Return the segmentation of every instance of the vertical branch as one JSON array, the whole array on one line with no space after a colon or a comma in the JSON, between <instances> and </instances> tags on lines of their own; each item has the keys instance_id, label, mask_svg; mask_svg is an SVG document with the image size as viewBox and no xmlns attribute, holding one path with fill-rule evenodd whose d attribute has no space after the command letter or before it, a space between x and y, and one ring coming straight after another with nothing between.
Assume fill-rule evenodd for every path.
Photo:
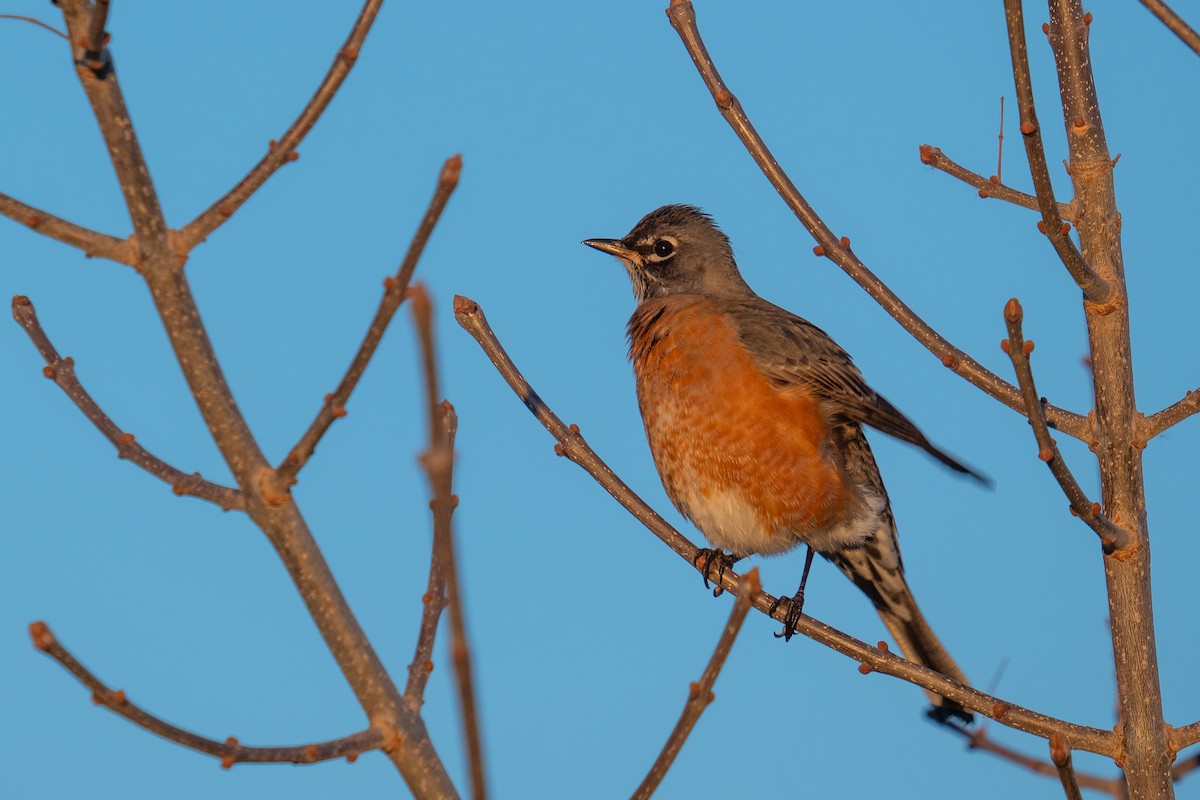
<instances>
[{"instance_id":1,"label":"vertical branch","mask_svg":"<svg viewBox=\"0 0 1200 800\"><path fill-rule=\"evenodd\" d=\"M457 417L451 403L439 401L440 392L432 329L430 298L422 285L416 284L409 292L410 308L419 335L430 432L429 448L422 458L433 489L434 539L432 558L438 562L445 590L445 601L449 612L452 658L458 685L464 736L469 759L473 798L485 800L487 793L482 747L465 619L458 578L451 520L459 499L452 492L454 440L457 428Z\"/></svg>"},{"instance_id":2,"label":"vertical branch","mask_svg":"<svg viewBox=\"0 0 1200 800\"><path fill-rule=\"evenodd\" d=\"M430 570L426 591L422 599L423 605L422 615L413 659L408 668L409 676L404 695L413 711L419 711L424 701L424 691L434 666L432 653L442 612L447 604L443 563L435 536L430 562Z\"/></svg>"},{"instance_id":3,"label":"vertical branch","mask_svg":"<svg viewBox=\"0 0 1200 800\"><path fill-rule=\"evenodd\" d=\"M1091 63L1088 39L1092 15L1084 13L1079 0L1050 0L1049 40L1056 61L1069 156L1069 165L1078 211L1076 223L1083 254L1101 277L1115 286L1114 302L1100 305L1084 301L1095 389L1094 450L1099 461L1104 515L1135 536L1134 548L1104 558L1114 653L1123 754L1118 763L1124 767L1131 799L1171 798L1170 749L1163 716L1152 603L1149 541L1138 423L1140 415L1136 407L1123 259L1112 169Z\"/></svg>"}]
</instances>

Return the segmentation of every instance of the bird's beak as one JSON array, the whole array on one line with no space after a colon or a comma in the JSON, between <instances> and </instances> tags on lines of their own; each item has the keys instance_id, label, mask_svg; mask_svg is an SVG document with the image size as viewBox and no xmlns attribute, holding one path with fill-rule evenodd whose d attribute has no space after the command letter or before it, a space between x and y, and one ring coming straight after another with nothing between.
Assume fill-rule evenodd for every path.
<instances>
[{"instance_id":1,"label":"bird's beak","mask_svg":"<svg viewBox=\"0 0 1200 800\"><path fill-rule=\"evenodd\" d=\"M583 244L616 257L624 261L631 262L636 261L636 253L632 250L624 245L620 240L612 239L589 239L582 242Z\"/></svg>"}]
</instances>

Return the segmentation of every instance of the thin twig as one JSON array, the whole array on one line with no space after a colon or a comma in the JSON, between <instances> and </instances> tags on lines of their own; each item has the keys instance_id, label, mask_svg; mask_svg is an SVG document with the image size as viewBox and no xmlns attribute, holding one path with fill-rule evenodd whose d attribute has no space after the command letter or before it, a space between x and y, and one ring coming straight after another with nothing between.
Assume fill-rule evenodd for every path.
<instances>
[{"instance_id":1,"label":"thin twig","mask_svg":"<svg viewBox=\"0 0 1200 800\"><path fill-rule=\"evenodd\" d=\"M1116 525L1104 516L1100 505L1089 500L1069 469L1051 435L1041 410L1042 403L1038 396L1031 369L1029 355L1034 348L1033 342L1024 340L1022 329L1023 309L1014 297L1006 304L1004 314L1009 337L1001 343L1013 365L1026 407L1026 411L1039 447L1039 458L1046 462L1051 472L1070 501L1072 512L1097 533L1106 551L1119 556L1136 542L1130 532Z\"/></svg>"},{"instance_id":2,"label":"thin twig","mask_svg":"<svg viewBox=\"0 0 1200 800\"><path fill-rule=\"evenodd\" d=\"M957 733L967 740L970 749L983 751L1023 767L1034 773L1047 777L1057 777L1059 773L1054 764L1031 757L996 742L989 737L985 727L969 728L951 719L942 723L944 727ZM1117 798L1124 798L1124 789L1122 781L1118 778L1108 778L1082 773L1076 775L1080 786L1108 793Z\"/></svg>"},{"instance_id":3,"label":"thin twig","mask_svg":"<svg viewBox=\"0 0 1200 800\"><path fill-rule=\"evenodd\" d=\"M1200 389L1188 391L1182 399L1141 421L1141 442L1145 443L1174 425L1195 414L1200 412Z\"/></svg>"},{"instance_id":4,"label":"thin twig","mask_svg":"<svg viewBox=\"0 0 1200 800\"><path fill-rule=\"evenodd\" d=\"M1200 35L1193 29L1175 12L1161 0L1140 0L1144 6L1148 9L1165 25L1196 53L1200 56Z\"/></svg>"},{"instance_id":5,"label":"thin twig","mask_svg":"<svg viewBox=\"0 0 1200 800\"><path fill-rule=\"evenodd\" d=\"M965 168L946 156L941 149L930 145L921 145L919 150L921 162L940 170L978 189L980 198L994 198L1033 210L1039 210L1039 203L1036 197L1019 191L1001 183L998 177L986 178ZM1059 203L1059 212L1065 219L1073 220L1074 206L1070 203Z\"/></svg>"},{"instance_id":6,"label":"thin twig","mask_svg":"<svg viewBox=\"0 0 1200 800\"><path fill-rule=\"evenodd\" d=\"M354 64L383 0L366 0L359 16L321 83L308 103L285 133L268 150L267 154L231 190L178 232L176 239L178 249L183 253L189 252L222 224L282 166L296 158L295 150L323 113L338 91Z\"/></svg>"},{"instance_id":7,"label":"thin twig","mask_svg":"<svg viewBox=\"0 0 1200 800\"><path fill-rule=\"evenodd\" d=\"M101 433L117 448L118 457L129 461L170 485L176 494L192 496L211 501L225 510L244 510L244 498L239 490L214 483L200 477L199 473L187 474L164 462L150 453L135 440L133 434L124 431L107 416L78 380L75 372L73 359L61 357L40 325L34 306L28 297L18 295L13 298L12 305L14 319L24 330L47 364L42 373L57 384Z\"/></svg>"},{"instance_id":8,"label":"thin twig","mask_svg":"<svg viewBox=\"0 0 1200 800\"><path fill-rule=\"evenodd\" d=\"M915 339L941 360L943 364L986 393L1018 412L1024 411L1017 388L1000 378L946 340L898 297L851 251L849 238L835 236L779 165L720 76L701 38L692 5L688 0L673 0L666 12L722 114L765 175L817 243L815 254L828 256ZM1046 413L1052 424L1064 433L1082 439L1087 436L1089 426L1085 417L1059 409L1049 408Z\"/></svg>"},{"instance_id":9,"label":"thin twig","mask_svg":"<svg viewBox=\"0 0 1200 800\"><path fill-rule=\"evenodd\" d=\"M433 197L410 243L408 250L395 275L384 279L384 292L378 308L365 336L336 390L325 398L321 408L307 430L276 469L271 481L274 491L279 494L295 484L297 474L311 457L319 441L335 420L345 415L345 405L365 370L392 318L404 299L413 274L425 246L459 180L462 163L461 155L455 155L445 161Z\"/></svg>"},{"instance_id":10,"label":"thin twig","mask_svg":"<svg viewBox=\"0 0 1200 800\"><path fill-rule=\"evenodd\" d=\"M234 736L220 742L178 727L155 716L129 701L124 690L111 690L61 645L45 623L39 621L31 624L29 629L35 647L55 660L91 691L93 702L106 708L148 731L175 743L221 759L223 768L229 768L236 763L281 763L308 764L340 758L355 760L361 753L388 747L396 733L383 726L373 726L354 734L333 740L297 746L242 746Z\"/></svg>"},{"instance_id":11,"label":"thin twig","mask_svg":"<svg viewBox=\"0 0 1200 800\"><path fill-rule=\"evenodd\" d=\"M0 214L26 226L38 233L82 250L87 257L101 257L128 265L134 264L134 253L130 240L117 238L80 226L49 213L28 205L0 192Z\"/></svg>"},{"instance_id":12,"label":"thin twig","mask_svg":"<svg viewBox=\"0 0 1200 800\"><path fill-rule=\"evenodd\" d=\"M1096 273L1084 258L1069 235L1070 228L1059 214L1048 169L1034 101L1028 61L1021 0L1005 0L1006 21L1022 133L1032 177L1042 216L1039 228L1050 240L1062 262L1088 301L1098 305L1103 305L1112 301L1117 291L1113 283Z\"/></svg>"},{"instance_id":13,"label":"thin twig","mask_svg":"<svg viewBox=\"0 0 1200 800\"><path fill-rule=\"evenodd\" d=\"M1051 758L1063 787L1067 800L1082 800L1080 789L1080 784L1074 769L1071 752L1064 739L1059 734L1051 734L1049 741L1049 746Z\"/></svg>"},{"instance_id":14,"label":"thin twig","mask_svg":"<svg viewBox=\"0 0 1200 800\"><path fill-rule=\"evenodd\" d=\"M1113 732L1078 725L1049 717L988 695L920 665L864 643L805 614L795 626L798 632L861 663L867 672L877 671L912 683L1016 729L1046 737L1052 732L1060 732L1073 748L1113 756L1116 752L1116 738ZM502 347L477 303L464 297L455 297L454 306L457 321L479 344L509 386L557 441L554 451L579 465L654 535L697 570L697 547L671 526L621 480L588 445L575 425L567 426L539 397ZM755 608L782 622L787 612L769 593L761 592L754 599ZM730 568L715 580L722 589L737 594L743 578Z\"/></svg>"},{"instance_id":15,"label":"thin twig","mask_svg":"<svg viewBox=\"0 0 1200 800\"><path fill-rule=\"evenodd\" d=\"M9 19L28 22L45 29L69 41L69 38L67 34L42 21L32 17L20 15L8 14L0 14L0 19Z\"/></svg>"},{"instance_id":16,"label":"thin twig","mask_svg":"<svg viewBox=\"0 0 1200 800\"><path fill-rule=\"evenodd\" d=\"M431 551L430 568L426 591L422 598L423 608L413 660L408 667L409 676L405 691L405 699L415 711L419 711L424 701L424 691L434 667L432 656L441 614L447 604L444 572L442 566L443 562L436 551ZM435 549L437 545L436 538L434 544Z\"/></svg>"},{"instance_id":17,"label":"thin twig","mask_svg":"<svg viewBox=\"0 0 1200 800\"><path fill-rule=\"evenodd\" d=\"M998 132L998 152L997 169L995 175L995 181L998 185L1002 183L1003 146L1004 134L1004 111L1005 99L1003 95L1000 98L1000 110Z\"/></svg>"},{"instance_id":18,"label":"thin twig","mask_svg":"<svg viewBox=\"0 0 1200 800\"><path fill-rule=\"evenodd\" d=\"M715 698L712 689L751 607L753 599L762 589L757 567L746 573L730 615L709 661L699 681L690 685L687 700L680 717L663 748L645 778L632 796L633 800L647 800L658 788L703 712Z\"/></svg>"},{"instance_id":19,"label":"thin twig","mask_svg":"<svg viewBox=\"0 0 1200 800\"><path fill-rule=\"evenodd\" d=\"M450 626L451 652L458 687L464 738L469 760L473 799L485 800L488 793L478 710L475 695L469 645L452 529L452 516L459 499L453 492L454 443L457 427L457 416L451 403L439 400L440 390L433 334L431 303L427 291L419 283L410 290L410 309L418 334L428 413L429 447L422 460L426 468L434 495L431 505L434 521L433 558L441 561Z\"/></svg>"}]
</instances>

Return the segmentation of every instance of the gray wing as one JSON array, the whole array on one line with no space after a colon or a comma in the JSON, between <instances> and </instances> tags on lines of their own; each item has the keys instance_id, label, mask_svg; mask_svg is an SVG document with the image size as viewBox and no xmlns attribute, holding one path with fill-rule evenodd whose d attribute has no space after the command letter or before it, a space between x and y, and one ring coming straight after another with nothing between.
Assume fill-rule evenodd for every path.
<instances>
[{"instance_id":1,"label":"gray wing","mask_svg":"<svg viewBox=\"0 0 1200 800\"><path fill-rule=\"evenodd\" d=\"M808 321L757 297L757 302L740 302L730 309L738 327L739 336L756 358L758 367L773 381L780 385L798 385L807 387L828 403L834 414L842 419L867 425L921 448L950 468L969 475L986 484L987 479L934 446L913 422L867 384L847 353L822 330Z\"/></svg>"}]
</instances>

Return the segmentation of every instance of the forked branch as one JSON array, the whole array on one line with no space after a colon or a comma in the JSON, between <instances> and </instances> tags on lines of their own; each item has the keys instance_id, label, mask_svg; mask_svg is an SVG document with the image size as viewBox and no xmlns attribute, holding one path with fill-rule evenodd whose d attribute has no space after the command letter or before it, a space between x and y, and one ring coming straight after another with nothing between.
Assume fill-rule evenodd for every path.
<instances>
[{"instance_id":1,"label":"forked branch","mask_svg":"<svg viewBox=\"0 0 1200 800\"><path fill-rule=\"evenodd\" d=\"M1130 532L1114 524L1104 516L1100 505L1089 500L1069 469L1051 435L1042 412L1042 402L1037 393L1029 357L1034 348L1034 342L1024 340L1022 329L1023 311L1015 297L1006 304L1004 314L1009 337L1001 343L1012 362L1022 394L1029 420L1039 447L1039 458L1045 462L1069 500L1072 512L1097 533L1105 550L1120 557L1133 546L1134 540Z\"/></svg>"},{"instance_id":2,"label":"forked branch","mask_svg":"<svg viewBox=\"0 0 1200 800\"><path fill-rule=\"evenodd\" d=\"M861 663L866 672L876 671L903 679L1014 728L1047 738L1054 732L1060 733L1072 747L1111 756L1116 753L1117 742L1113 732L1073 724L1025 709L956 682L941 674L859 641L805 614L795 626L798 632ZM578 464L650 531L698 571L696 547L664 520L624 483L590 447L574 425L568 426L542 401L503 349L477 303L464 297L455 297L454 309L459 324L473 336L510 387L557 441L554 451ZM754 599L754 607L783 623L787 609L767 592L759 592ZM720 587L735 594L739 593L744 578L727 569L716 581Z\"/></svg>"},{"instance_id":3,"label":"forked branch","mask_svg":"<svg viewBox=\"0 0 1200 800\"><path fill-rule=\"evenodd\" d=\"M1033 210L1040 210L1038 197L1016 190L1001 183L997 176L986 178L963 167L950 158L939 148L927 144L919 146L919 154L921 162L944 172L977 189L981 198L994 198ZM1073 203L1058 203L1059 214L1065 219L1073 221L1075 211Z\"/></svg>"},{"instance_id":4,"label":"forked branch","mask_svg":"<svg viewBox=\"0 0 1200 800\"><path fill-rule=\"evenodd\" d=\"M237 185L176 234L176 247L182 253L189 252L222 224L283 165L295 159L296 148L315 124L334 97L356 61L360 50L382 4L382 0L367 0L349 34L312 98L289 128Z\"/></svg>"},{"instance_id":5,"label":"forked branch","mask_svg":"<svg viewBox=\"0 0 1200 800\"><path fill-rule=\"evenodd\" d=\"M95 427L117 448L119 458L128 460L170 485L176 494L192 496L211 501L225 510L244 509L244 498L239 490L213 483L200 477L199 473L187 474L157 458L136 442L134 435L121 429L103 411L78 380L75 372L73 359L60 356L41 326L32 303L26 296L15 296L12 301L13 317L26 333L46 362L43 374L57 384Z\"/></svg>"},{"instance_id":6,"label":"forked branch","mask_svg":"<svg viewBox=\"0 0 1200 800\"><path fill-rule=\"evenodd\" d=\"M715 698L712 689L749 611L754 597L762 590L757 567L747 572L731 613L708 663L699 680L690 685L687 701L676 725L647 775L633 795L633 800L646 800L656 791L705 709Z\"/></svg>"},{"instance_id":7,"label":"forked branch","mask_svg":"<svg viewBox=\"0 0 1200 800\"><path fill-rule=\"evenodd\" d=\"M271 481L273 492L280 494L296 483L296 475L311 457L319 441L335 420L346 415L345 406L376 350L394 314L406 297L409 284L425 246L459 180L462 164L461 155L455 155L446 160L440 173L435 192L395 275L384 279L384 292L377 310L365 336L340 383L333 393L326 396L316 418L274 472Z\"/></svg>"},{"instance_id":8,"label":"forked branch","mask_svg":"<svg viewBox=\"0 0 1200 800\"><path fill-rule=\"evenodd\" d=\"M851 251L849 238L836 236L806 200L777 162L736 99L722 80L700 36L692 4L686 0L672 0L667 12L669 18L724 117L770 182L817 243L815 254L829 257L858 284L915 339L941 360L943 364L988 394L1018 412L1025 410L1018 390L950 343L910 308ZM1047 419L1058 429L1081 440L1087 435L1088 425L1086 417L1049 406L1046 410Z\"/></svg>"},{"instance_id":9,"label":"forked branch","mask_svg":"<svg viewBox=\"0 0 1200 800\"><path fill-rule=\"evenodd\" d=\"M1004 0L1013 73L1020 116L1020 125L1032 178L1042 214L1042 221L1038 227L1050 240L1063 264L1089 301L1100 306L1112 301L1116 293L1113 283L1098 275L1085 260L1069 235L1070 227L1061 216L1054 196L1034 102L1025 37L1023 13L1021 0Z\"/></svg>"},{"instance_id":10,"label":"forked branch","mask_svg":"<svg viewBox=\"0 0 1200 800\"><path fill-rule=\"evenodd\" d=\"M334 740L295 746L262 747L242 746L234 736L222 741L208 738L178 727L146 711L130 701L123 690L111 690L61 645L45 623L40 621L30 624L30 633L35 647L55 660L91 691L93 702L106 708L148 731L180 745L221 759L223 769L238 763L281 763L308 764L340 758L353 761L363 752L390 747L396 737L396 732L385 725L370 727L360 732Z\"/></svg>"},{"instance_id":11,"label":"forked branch","mask_svg":"<svg viewBox=\"0 0 1200 800\"><path fill-rule=\"evenodd\" d=\"M93 18L91 4L85 0L58 0L71 36L77 76L91 106L108 150L133 225L136 252L132 262L136 268L164 269L182 263L168 248L169 233L158 197L115 72L110 67L98 68L89 65L86 54Z\"/></svg>"}]
</instances>

